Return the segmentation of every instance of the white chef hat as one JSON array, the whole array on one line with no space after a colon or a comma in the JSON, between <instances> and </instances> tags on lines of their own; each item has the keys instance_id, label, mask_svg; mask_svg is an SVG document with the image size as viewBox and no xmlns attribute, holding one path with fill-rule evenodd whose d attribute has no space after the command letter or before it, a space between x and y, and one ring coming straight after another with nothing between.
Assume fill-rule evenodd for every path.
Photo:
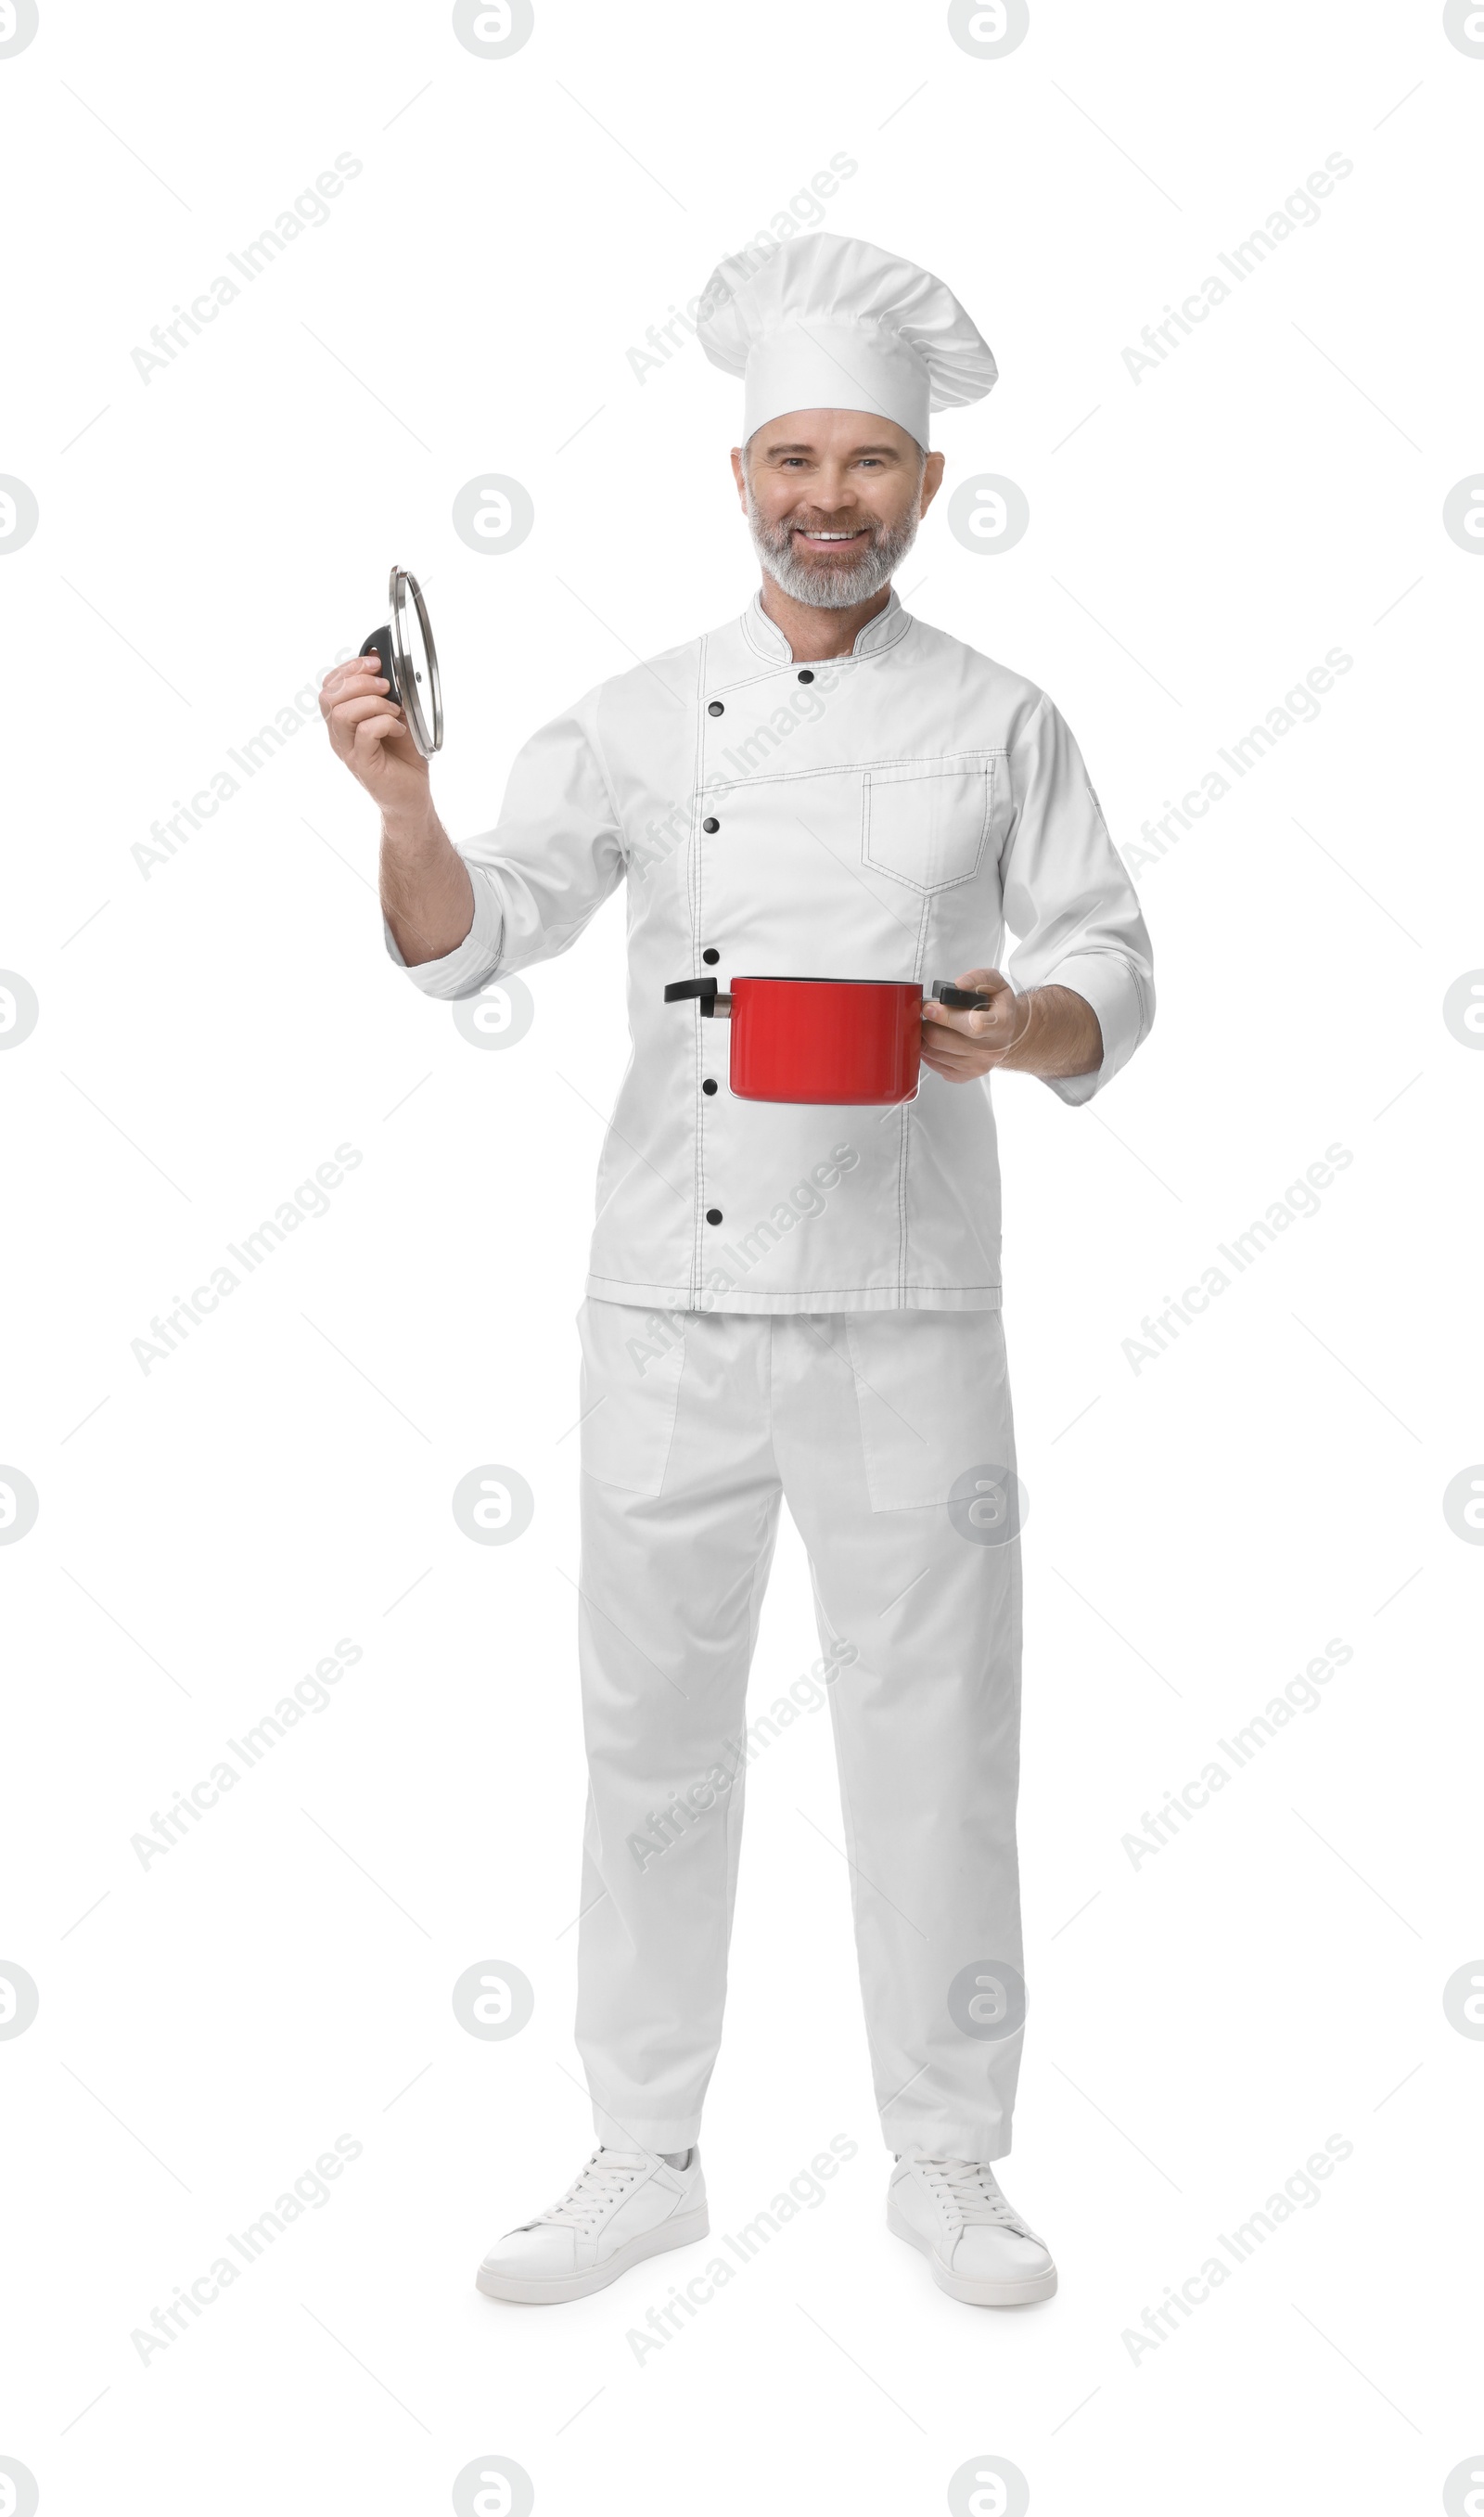
<instances>
[{"instance_id":1,"label":"white chef hat","mask_svg":"<svg viewBox=\"0 0 1484 2517\"><path fill-rule=\"evenodd\" d=\"M709 360L727 372L744 375L744 438L768 420L794 409L836 408L869 411L891 419L927 448L930 411L974 402L990 392L998 375L993 354L963 308L944 283L922 268L862 240L818 233L786 242L758 267L751 249L724 259L707 284L697 329Z\"/></svg>"}]
</instances>

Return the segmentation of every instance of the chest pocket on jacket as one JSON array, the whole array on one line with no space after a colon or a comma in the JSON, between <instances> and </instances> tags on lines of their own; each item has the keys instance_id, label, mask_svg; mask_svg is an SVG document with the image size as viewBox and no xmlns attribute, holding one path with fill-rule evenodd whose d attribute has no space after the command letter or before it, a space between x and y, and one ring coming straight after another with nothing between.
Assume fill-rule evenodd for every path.
<instances>
[{"instance_id":1,"label":"chest pocket on jacket","mask_svg":"<svg viewBox=\"0 0 1484 2517\"><path fill-rule=\"evenodd\" d=\"M924 892L936 892L972 877L980 865L990 827L993 793L993 763L983 760L893 763L866 770L862 851L864 864Z\"/></svg>"}]
</instances>

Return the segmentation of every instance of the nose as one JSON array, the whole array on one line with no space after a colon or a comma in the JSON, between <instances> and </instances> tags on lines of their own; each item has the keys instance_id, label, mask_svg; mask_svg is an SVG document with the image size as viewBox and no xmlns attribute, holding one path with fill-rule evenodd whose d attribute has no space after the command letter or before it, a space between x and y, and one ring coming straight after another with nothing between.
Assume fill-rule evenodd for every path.
<instances>
[{"instance_id":1,"label":"nose","mask_svg":"<svg viewBox=\"0 0 1484 2517\"><path fill-rule=\"evenodd\" d=\"M801 491L800 504L800 521L811 513L824 525L833 524L843 517L859 513L859 504L854 486L843 470L832 476L823 468L808 488Z\"/></svg>"}]
</instances>

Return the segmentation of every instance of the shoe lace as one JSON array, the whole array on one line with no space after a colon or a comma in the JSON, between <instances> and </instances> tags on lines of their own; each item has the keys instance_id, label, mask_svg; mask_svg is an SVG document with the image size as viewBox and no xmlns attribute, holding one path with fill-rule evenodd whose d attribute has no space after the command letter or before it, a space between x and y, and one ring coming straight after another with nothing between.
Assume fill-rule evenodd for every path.
<instances>
[{"instance_id":1,"label":"shoe lace","mask_svg":"<svg viewBox=\"0 0 1484 2517\"><path fill-rule=\"evenodd\" d=\"M945 2158L919 2160L919 2164L939 2196L950 2217L957 2227L995 2224L1027 2238L1035 2235L1004 2197L989 2167L983 2163Z\"/></svg>"},{"instance_id":2,"label":"shoe lace","mask_svg":"<svg viewBox=\"0 0 1484 2517\"><path fill-rule=\"evenodd\" d=\"M582 2235L590 2235L622 2197L640 2172L637 2160L611 2161L601 2149L593 2154L568 2192L558 2201L538 2215L538 2222L574 2227Z\"/></svg>"}]
</instances>

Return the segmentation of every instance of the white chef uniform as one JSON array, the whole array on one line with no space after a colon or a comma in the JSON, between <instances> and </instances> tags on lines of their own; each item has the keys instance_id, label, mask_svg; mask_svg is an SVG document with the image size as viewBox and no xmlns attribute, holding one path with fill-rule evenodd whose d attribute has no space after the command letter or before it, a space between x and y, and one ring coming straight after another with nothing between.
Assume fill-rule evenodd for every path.
<instances>
[{"instance_id":1,"label":"white chef uniform","mask_svg":"<svg viewBox=\"0 0 1484 2517\"><path fill-rule=\"evenodd\" d=\"M429 996L459 999L570 947L619 881L626 885L631 1055L603 1153L581 1331L583 1538L579 1638L589 1778L577 2032L603 2140L672 2151L694 2142L719 2038L746 1754L744 1686L783 1496L806 1541L828 1669L860 1965L878 2108L889 2148L991 2160L1006 2152L1024 2012L1015 1844L1020 1638L1019 1493L1000 1320L998 1178L989 1081L953 1085L925 1070L917 1097L893 1109L767 1104L731 1096L728 1023L662 998L667 982L714 973L932 981L1003 960L1019 989L1055 981L1079 992L1098 1015L1104 1054L1096 1072L1050 1086L1068 1103L1085 1102L1127 1061L1153 1020L1149 939L1074 739L1051 701L1030 682L908 614L894 593L842 660L800 665L755 597L741 619L604 683L532 738L514 762L498 827L462 846L476 904L468 937L408 975ZM747 431L784 410L849 406L884 413L927 444L927 406L988 391L995 363L943 283L853 240L812 236L753 277L724 264L709 287L710 355L747 374Z\"/></svg>"}]
</instances>

